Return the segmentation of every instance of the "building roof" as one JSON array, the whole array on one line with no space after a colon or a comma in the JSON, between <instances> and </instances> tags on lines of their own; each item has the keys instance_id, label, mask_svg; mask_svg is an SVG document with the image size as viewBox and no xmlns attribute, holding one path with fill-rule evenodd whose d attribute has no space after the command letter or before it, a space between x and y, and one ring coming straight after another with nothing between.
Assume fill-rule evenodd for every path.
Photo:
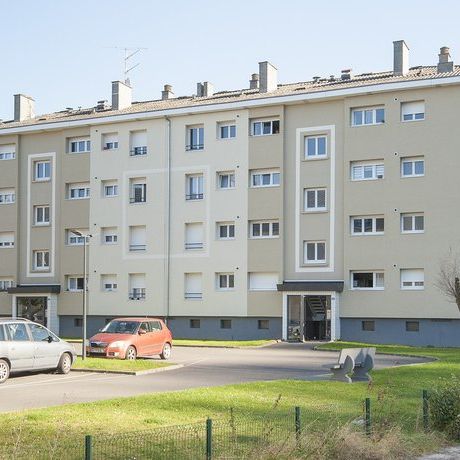
<instances>
[{"instance_id":1,"label":"building roof","mask_svg":"<svg viewBox=\"0 0 460 460\"><path fill-rule=\"evenodd\" d=\"M438 72L437 66L413 66L406 75L396 75L391 71L351 75L351 79L344 79L340 77L319 78L309 81L284 84L278 84L277 90L265 94L256 89L246 89L223 91L215 93L209 97L186 96L162 100L157 100L138 102L133 102L130 107L120 110L113 110L109 107L105 109L99 110L95 107L80 109L70 109L36 116L32 119L20 122L10 121L0 122L0 130L26 126L33 126L42 124L108 117L118 115L164 111L169 109L192 108L199 106L212 105L269 98L273 97L306 94L378 85L392 83L428 80L429 79L442 79L460 76L460 66L455 66L452 72Z\"/></svg>"}]
</instances>

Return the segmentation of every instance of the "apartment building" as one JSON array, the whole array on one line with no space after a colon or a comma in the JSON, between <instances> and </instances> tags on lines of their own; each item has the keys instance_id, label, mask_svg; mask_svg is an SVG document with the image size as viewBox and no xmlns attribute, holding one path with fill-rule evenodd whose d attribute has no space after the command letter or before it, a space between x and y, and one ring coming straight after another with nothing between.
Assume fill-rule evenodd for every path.
<instances>
[{"instance_id":1,"label":"apartment building","mask_svg":"<svg viewBox=\"0 0 460 460\"><path fill-rule=\"evenodd\" d=\"M338 339L388 343L459 346L460 310L435 286L442 258L451 250L460 249L457 197L460 193L460 141L455 134L457 109L460 96L460 67L453 64L447 47L442 47L436 65L409 67L409 49L403 40L394 42L394 68L389 71L355 75L347 68L340 75L289 84L278 84L277 69L268 62L261 62L247 89L216 92L210 82L198 83L196 96L175 97L171 86L166 84L159 100L133 103L131 86L126 82L112 82L112 102L101 101L94 107L35 116L33 98L19 94L14 97L14 120L0 122L0 314L32 317L67 337L81 334L85 262L87 266L89 332L94 332L113 317L150 315L165 318L176 337L244 339L277 337L286 340Z\"/></svg>"}]
</instances>

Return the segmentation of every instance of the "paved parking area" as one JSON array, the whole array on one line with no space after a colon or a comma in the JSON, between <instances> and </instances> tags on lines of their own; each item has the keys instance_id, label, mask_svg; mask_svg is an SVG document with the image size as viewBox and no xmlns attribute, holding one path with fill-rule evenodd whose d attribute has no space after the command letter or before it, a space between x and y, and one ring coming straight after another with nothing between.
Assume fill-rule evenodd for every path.
<instances>
[{"instance_id":1,"label":"paved parking area","mask_svg":"<svg viewBox=\"0 0 460 460\"><path fill-rule=\"evenodd\" d=\"M173 350L172 362L185 365L181 368L154 374L139 376L116 375L112 374L75 372L67 375L41 374L32 374L13 376L4 384L0 386L0 412L16 411L25 409L52 406L70 403L86 402L158 392L173 391L199 387L204 387L255 381L265 381L281 379L291 379L310 380L327 379L328 368L337 360L338 352L313 351L313 344L301 344L279 343L268 347L247 349L233 349L178 347ZM415 358L385 355L377 355L376 369L398 365L427 362L422 358Z\"/></svg>"}]
</instances>

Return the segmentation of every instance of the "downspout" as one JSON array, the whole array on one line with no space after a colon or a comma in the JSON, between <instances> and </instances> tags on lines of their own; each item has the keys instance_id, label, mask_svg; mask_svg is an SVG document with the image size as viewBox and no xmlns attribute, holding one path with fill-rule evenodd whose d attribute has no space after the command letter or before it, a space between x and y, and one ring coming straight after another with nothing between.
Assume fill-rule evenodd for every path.
<instances>
[{"instance_id":1,"label":"downspout","mask_svg":"<svg viewBox=\"0 0 460 460\"><path fill-rule=\"evenodd\" d=\"M165 224L165 243L166 251L164 271L165 275L165 303L166 309L165 322L168 323L170 312L170 260L171 246L170 242L171 220L171 121L168 117L164 117L167 123L166 128L166 201Z\"/></svg>"}]
</instances>

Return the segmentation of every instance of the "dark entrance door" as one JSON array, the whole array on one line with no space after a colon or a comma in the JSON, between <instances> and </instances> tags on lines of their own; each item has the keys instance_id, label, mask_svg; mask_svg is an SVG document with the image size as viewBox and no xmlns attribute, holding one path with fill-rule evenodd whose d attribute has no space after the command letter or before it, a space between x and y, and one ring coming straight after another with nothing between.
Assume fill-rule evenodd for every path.
<instances>
[{"instance_id":1,"label":"dark entrance door","mask_svg":"<svg viewBox=\"0 0 460 460\"><path fill-rule=\"evenodd\" d=\"M327 314L328 310L327 300L325 296L305 296L305 315L304 336L305 340L325 340L330 338L330 321Z\"/></svg>"},{"instance_id":2,"label":"dark entrance door","mask_svg":"<svg viewBox=\"0 0 460 460\"><path fill-rule=\"evenodd\" d=\"M46 297L17 297L17 316L23 318L28 319L43 325L46 327L47 325L46 315L47 299Z\"/></svg>"}]
</instances>

